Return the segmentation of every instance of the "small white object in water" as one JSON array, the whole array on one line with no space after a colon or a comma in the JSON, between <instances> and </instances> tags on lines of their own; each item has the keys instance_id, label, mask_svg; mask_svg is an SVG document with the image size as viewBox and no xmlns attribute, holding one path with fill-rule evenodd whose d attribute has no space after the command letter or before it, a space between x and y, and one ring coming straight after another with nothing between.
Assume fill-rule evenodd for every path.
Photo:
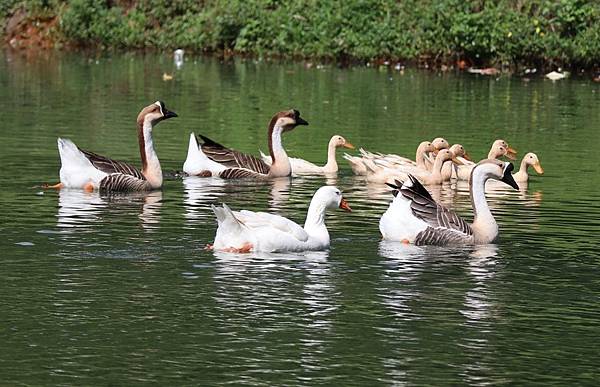
<instances>
[{"instance_id":1,"label":"small white object in water","mask_svg":"<svg viewBox=\"0 0 600 387\"><path fill-rule=\"evenodd\" d=\"M17 242L15 243L16 245L25 246L32 246L36 245L32 242L25 241L21 242Z\"/></svg>"},{"instance_id":2,"label":"small white object in water","mask_svg":"<svg viewBox=\"0 0 600 387\"><path fill-rule=\"evenodd\" d=\"M567 73L565 72L561 73L559 72L553 71L545 75L546 77L547 78L553 81L564 79L567 75Z\"/></svg>"},{"instance_id":3,"label":"small white object in water","mask_svg":"<svg viewBox=\"0 0 600 387\"><path fill-rule=\"evenodd\" d=\"M174 51L174 60L175 64L178 69L183 65L184 59L184 50L182 49L178 49Z\"/></svg>"}]
</instances>

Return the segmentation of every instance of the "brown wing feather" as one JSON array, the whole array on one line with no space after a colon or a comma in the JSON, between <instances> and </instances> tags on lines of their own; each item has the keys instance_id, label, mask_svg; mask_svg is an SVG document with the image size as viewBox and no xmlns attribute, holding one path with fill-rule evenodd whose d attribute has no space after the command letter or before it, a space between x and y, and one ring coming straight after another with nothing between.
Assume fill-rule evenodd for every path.
<instances>
[{"instance_id":1,"label":"brown wing feather","mask_svg":"<svg viewBox=\"0 0 600 387\"><path fill-rule=\"evenodd\" d=\"M265 178L266 174L259 173L255 171L249 169L241 168L230 168L225 170L224 170L219 173L219 177L226 179L254 178L256 179Z\"/></svg>"},{"instance_id":2,"label":"brown wing feather","mask_svg":"<svg viewBox=\"0 0 600 387\"><path fill-rule=\"evenodd\" d=\"M268 174L270 166L257 157L239 152L225 147L204 136L200 135L199 137L203 140L203 144L200 147L203 153L211 160L230 168L236 168L247 169L262 174Z\"/></svg>"},{"instance_id":3,"label":"brown wing feather","mask_svg":"<svg viewBox=\"0 0 600 387\"><path fill-rule=\"evenodd\" d=\"M435 202L428 192L417 179L409 175L412 185L411 187L403 186L400 190L401 194L411 202L410 206L414 215L427 223L434 229L446 229L453 233L460 233L466 236L470 236L473 234L470 225L453 211Z\"/></svg>"},{"instance_id":4,"label":"brown wing feather","mask_svg":"<svg viewBox=\"0 0 600 387\"><path fill-rule=\"evenodd\" d=\"M145 178L141 172L134 166L130 164L120 161L115 160L78 148L86 157L92 164L96 168L108 174L119 173L132 176L145 181Z\"/></svg>"},{"instance_id":5,"label":"brown wing feather","mask_svg":"<svg viewBox=\"0 0 600 387\"><path fill-rule=\"evenodd\" d=\"M100 181L99 190L102 192L136 192L153 190L147 180L140 179L128 174L114 173L105 177Z\"/></svg>"}]
</instances>

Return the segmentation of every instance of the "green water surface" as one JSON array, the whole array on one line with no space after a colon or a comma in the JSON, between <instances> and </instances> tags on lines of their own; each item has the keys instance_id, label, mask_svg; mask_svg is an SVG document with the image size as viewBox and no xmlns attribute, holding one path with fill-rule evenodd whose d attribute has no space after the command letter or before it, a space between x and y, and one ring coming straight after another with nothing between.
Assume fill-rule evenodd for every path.
<instances>
[{"instance_id":1,"label":"green water surface","mask_svg":"<svg viewBox=\"0 0 600 387\"><path fill-rule=\"evenodd\" d=\"M600 193L600 85L577 77L555 83L546 80L431 73L414 70L398 71L253 61L228 61L188 57L180 70L174 68L170 54L56 55L29 57L6 51L0 54L1 257L0 262L0 384L5 385L437 385L595 385L600 377ZM534 175L526 190L503 189L489 193L489 202L501 229L499 243L475 248L406 247L381 241L377 222L392 198L388 189L354 176L339 153L340 172L333 178L311 177L260 183L177 177L174 172L182 169L191 130L250 154L267 150L266 125L275 112L295 107L310 124L284 135L284 145L290 154L324 164L328 139L335 133L368 150L412 156L418 142L439 136L463 145L476 160L485 156L493 139L504 138L520 153L537 152L546 175ZM224 255L202 249L213 240L216 224L209 205L226 201L231 207L274 212L302 223L312 193L323 184L337 184L354 210L351 214L333 211L327 218L333 245L327 253ZM180 117L159 124L154 132L154 143L167 178L160 193L109 197L75 191L43 191L35 185L58 182L59 161L55 138L68 137L82 148L140 165L134 121L140 109L160 98ZM470 220L472 215L467 188L450 184L442 189L442 201ZM174 80L162 81L163 72L174 73Z\"/></svg>"}]
</instances>

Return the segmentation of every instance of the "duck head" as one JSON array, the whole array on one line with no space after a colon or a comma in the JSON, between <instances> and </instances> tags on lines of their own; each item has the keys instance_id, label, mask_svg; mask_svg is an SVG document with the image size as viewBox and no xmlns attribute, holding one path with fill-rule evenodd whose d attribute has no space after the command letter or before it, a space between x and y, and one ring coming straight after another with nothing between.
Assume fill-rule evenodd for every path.
<instances>
[{"instance_id":1,"label":"duck head","mask_svg":"<svg viewBox=\"0 0 600 387\"><path fill-rule=\"evenodd\" d=\"M461 144L455 144L450 147L450 149L453 153L455 157L462 157L470 162L471 160L470 156L467 153L464 148Z\"/></svg>"},{"instance_id":2,"label":"duck head","mask_svg":"<svg viewBox=\"0 0 600 387\"><path fill-rule=\"evenodd\" d=\"M336 147L342 147L350 149L354 149L355 148L351 143L347 142L345 138L339 135L334 135L330 140L330 145L332 145Z\"/></svg>"},{"instance_id":3,"label":"duck head","mask_svg":"<svg viewBox=\"0 0 600 387\"><path fill-rule=\"evenodd\" d=\"M544 171L536 154L532 152L530 152L525 155L524 160L524 161L528 166L532 166L538 174L543 175Z\"/></svg>"},{"instance_id":4,"label":"duck head","mask_svg":"<svg viewBox=\"0 0 600 387\"><path fill-rule=\"evenodd\" d=\"M440 137L436 138L432 141L432 145L434 146L435 150L434 149L434 154L438 155L437 154L441 149L445 149L449 148L449 144L447 140L443 138L438 138Z\"/></svg>"},{"instance_id":5,"label":"duck head","mask_svg":"<svg viewBox=\"0 0 600 387\"><path fill-rule=\"evenodd\" d=\"M496 149L500 147L504 147L505 151L505 153L501 155L505 156L511 160L516 160L517 151L514 148L510 147L506 141L501 139L495 140L492 146L492 149Z\"/></svg>"}]
</instances>

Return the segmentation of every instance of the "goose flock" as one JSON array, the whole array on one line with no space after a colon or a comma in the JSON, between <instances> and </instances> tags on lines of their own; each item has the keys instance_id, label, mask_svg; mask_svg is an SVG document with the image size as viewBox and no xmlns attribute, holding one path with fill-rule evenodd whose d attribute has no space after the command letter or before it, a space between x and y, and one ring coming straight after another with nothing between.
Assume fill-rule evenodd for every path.
<instances>
[{"instance_id":1,"label":"goose flock","mask_svg":"<svg viewBox=\"0 0 600 387\"><path fill-rule=\"evenodd\" d=\"M517 190L529 180L528 168L532 167L539 175L544 173L537 155L530 152L522 159L519 170L513 174L514 165L499 158L516 159L517 152L502 138L493 142L486 159L474 162L461 144L450 145L445 138L436 138L431 141L423 141L417 147L414 160L400 155L373 152L360 148L358 155L343 154L354 174L363 176L368 183L386 185L392 188L393 199L378 223L383 239L417 245L462 245L485 244L492 242L498 237L498 226L487 203L485 193L487 180L496 180ZM327 149L327 162L323 167L302 159L288 157L282 142L282 135L300 126L309 125L296 109L277 112L269 122L267 129L269 154L251 155L229 148L203 135L191 133L183 171L190 176L230 179L271 179L303 174L324 175L337 173L336 148L354 149L353 145L340 135L332 136ZM292 252L328 249L331 241L324 221L327 209L352 210L339 189L333 186L323 186L316 191L309 205L304 226L282 216L269 213L244 210L234 212L228 205L212 206L218 225L214 242L206 247L214 250L239 253L258 252ZM162 188L163 175L152 137L153 128L163 120L177 117L161 100L141 109L136 121L142 170L130 164L108 158L80 148L68 139L58 138L58 148L61 162L60 182L54 185L44 185L45 188L63 188L105 192L153 191ZM447 182L461 180L468 182L473 211L473 220L470 224L453 211L437 202L425 186L433 187Z\"/></svg>"}]
</instances>

